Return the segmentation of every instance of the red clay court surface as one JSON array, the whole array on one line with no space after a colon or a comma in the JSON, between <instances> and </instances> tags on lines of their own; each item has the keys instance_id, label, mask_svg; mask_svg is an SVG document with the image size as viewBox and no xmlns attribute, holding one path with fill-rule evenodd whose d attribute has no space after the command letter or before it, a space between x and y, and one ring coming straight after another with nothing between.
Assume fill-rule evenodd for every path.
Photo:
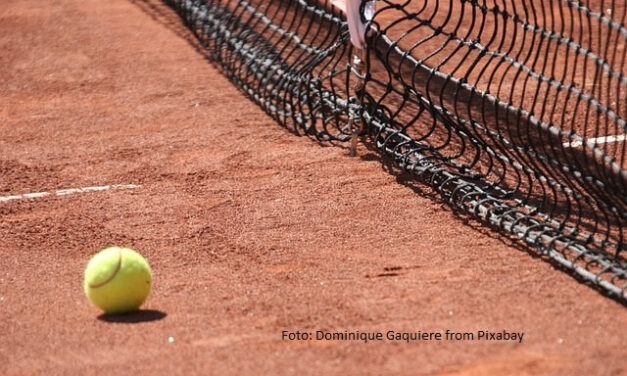
<instances>
[{"instance_id":1,"label":"red clay court surface","mask_svg":"<svg viewBox=\"0 0 627 376\"><path fill-rule=\"evenodd\" d=\"M378 155L362 147L359 158L349 158L345 147L325 147L305 137L297 137L278 126L215 69L184 37L178 19L157 1L150 3L168 16L159 18L143 2L79 0L50 1L20 0L0 3L0 197L61 189L131 183L142 187L0 201L0 375L173 375L209 374L578 375L626 375L627 317L625 307L582 284L512 242L455 213L426 188L414 185L389 171ZM155 276L154 290L144 309L151 310L121 322L103 320L82 294L82 274L89 256L111 243L138 248L151 263ZM525 332L523 343L474 341L398 342L282 341L282 330L314 331L318 329L376 331L508 330Z\"/></svg>"}]
</instances>

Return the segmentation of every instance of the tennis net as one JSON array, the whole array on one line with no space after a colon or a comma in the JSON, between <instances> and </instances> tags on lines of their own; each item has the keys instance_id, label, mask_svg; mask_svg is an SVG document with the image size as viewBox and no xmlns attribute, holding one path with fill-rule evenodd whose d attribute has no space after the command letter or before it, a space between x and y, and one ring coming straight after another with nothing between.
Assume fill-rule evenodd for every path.
<instances>
[{"instance_id":1,"label":"tennis net","mask_svg":"<svg viewBox=\"0 0 627 376\"><path fill-rule=\"evenodd\" d=\"M360 52L351 45L345 18L328 0L162 0L175 9L221 71L278 122L295 133L314 137L322 142L338 143L354 139L355 133L414 180L430 185L456 208L502 232L516 236L531 246L530 250L543 255L582 280L623 302L627 299L627 269L623 224L626 217L627 139L627 8L622 0L436 0L376 1L377 9L373 19L368 21L367 48Z\"/></svg>"}]
</instances>

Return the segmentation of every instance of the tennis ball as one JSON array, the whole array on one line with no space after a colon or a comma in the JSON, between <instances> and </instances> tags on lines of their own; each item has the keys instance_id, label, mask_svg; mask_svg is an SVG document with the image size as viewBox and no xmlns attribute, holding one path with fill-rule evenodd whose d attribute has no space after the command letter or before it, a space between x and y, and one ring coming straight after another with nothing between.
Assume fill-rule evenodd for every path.
<instances>
[{"instance_id":1,"label":"tennis ball","mask_svg":"<svg viewBox=\"0 0 627 376\"><path fill-rule=\"evenodd\" d=\"M137 310L146 299L151 291L152 273L149 264L139 253L129 248L117 247L111 247L103 250L92 257L87 266L84 275L84 290L87 297L95 306L110 314L131 312Z\"/></svg>"}]
</instances>

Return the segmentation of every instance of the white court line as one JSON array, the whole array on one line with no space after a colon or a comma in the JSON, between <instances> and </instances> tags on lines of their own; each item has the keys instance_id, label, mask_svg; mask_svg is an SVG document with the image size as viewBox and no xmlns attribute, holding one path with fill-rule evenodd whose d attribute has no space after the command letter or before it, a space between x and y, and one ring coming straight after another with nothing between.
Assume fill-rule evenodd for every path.
<instances>
[{"instance_id":1,"label":"white court line","mask_svg":"<svg viewBox=\"0 0 627 376\"><path fill-rule=\"evenodd\" d=\"M591 147L600 144L618 142L627 140L627 134L623 135L605 136L602 137L586 139L586 144ZM583 141L579 140L567 143L563 143L563 147L578 147L583 145Z\"/></svg>"},{"instance_id":2,"label":"white court line","mask_svg":"<svg viewBox=\"0 0 627 376\"><path fill-rule=\"evenodd\" d=\"M18 200L36 198L40 198L48 196L63 196L90 192L103 191L115 189L136 189L141 187L141 185L129 184L123 185L118 184L114 185L97 186L78 188L62 189L54 191L48 192L27 193L18 195L0 196L0 202L6 202L14 200Z\"/></svg>"}]
</instances>

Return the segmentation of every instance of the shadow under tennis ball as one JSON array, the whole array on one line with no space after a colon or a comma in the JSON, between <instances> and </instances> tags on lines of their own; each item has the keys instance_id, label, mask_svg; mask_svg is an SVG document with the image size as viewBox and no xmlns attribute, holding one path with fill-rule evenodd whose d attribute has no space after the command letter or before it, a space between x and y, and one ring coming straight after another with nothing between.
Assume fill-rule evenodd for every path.
<instances>
[{"instance_id":1,"label":"shadow under tennis ball","mask_svg":"<svg viewBox=\"0 0 627 376\"><path fill-rule=\"evenodd\" d=\"M166 313L158 310L139 310L133 312L121 314L102 314L97 317L99 320L107 322L122 323L132 324L145 322L156 321L160 320L166 317L168 315Z\"/></svg>"}]
</instances>

